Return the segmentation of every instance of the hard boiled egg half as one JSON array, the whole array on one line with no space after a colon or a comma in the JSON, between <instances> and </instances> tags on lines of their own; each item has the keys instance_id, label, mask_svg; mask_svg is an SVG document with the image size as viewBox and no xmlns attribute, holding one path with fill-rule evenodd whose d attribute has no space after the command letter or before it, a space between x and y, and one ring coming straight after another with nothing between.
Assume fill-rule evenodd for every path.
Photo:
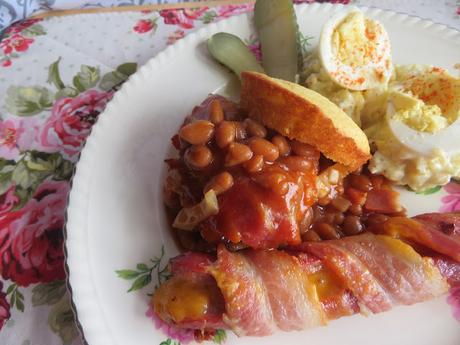
<instances>
[{"instance_id":1,"label":"hard boiled egg half","mask_svg":"<svg viewBox=\"0 0 460 345\"><path fill-rule=\"evenodd\" d=\"M366 90L381 86L387 83L392 73L391 50L389 37L382 24L377 21L367 17L359 9L352 9L351 11L338 13L332 17L325 23L320 38L319 53L322 64L332 80L342 87L353 90Z\"/></svg>"},{"instance_id":2,"label":"hard boiled egg half","mask_svg":"<svg viewBox=\"0 0 460 345\"><path fill-rule=\"evenodd\" d=\"M460 135L460 79L452 76L447 71L437 67L418 65L395 66L395 81L390 82L386 115L382 121L366 129L366 133L375 148L375 152L369 164L369 170L373 173L383 175L399 184L406 184L415 191L423 191L430 188L448 183L452 179L460 179L460 147L458 139Z\"/></svg>"},{"instance_id":3,"label":"hard boiled egg half","mask_svg":"<svg viewBox=\"0 0 460 345\"><path fill-rule=\"evenodd\" d=\"M454 77L445 70L441 68L429 66L411 65L407 66L398 66L395 71L399 80L391 88L387 110L387 121L393 134L403 146L421 155L427 156L437 149L452 154L460 153L460 146L458 140L460 133L460 79Z\"/></svg>"}]
</instances>

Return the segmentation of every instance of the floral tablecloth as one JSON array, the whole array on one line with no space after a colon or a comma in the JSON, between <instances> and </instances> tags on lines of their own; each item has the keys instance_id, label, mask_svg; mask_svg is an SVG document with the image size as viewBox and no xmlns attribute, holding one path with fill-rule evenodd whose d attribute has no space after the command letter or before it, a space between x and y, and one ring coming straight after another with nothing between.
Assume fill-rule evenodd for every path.
<instances>
[{"instance_id":1,"label":"floral tablecloth","mask_svg":"<svg viewBox=\"0 0 460 345\"><path fill-rule=\"evenodd\" d=\"M65 284L63 241L63 231L66 202L70 187L69 181L82 146L98 116L123 82L152 56L197 28L227 17L251 10L251 4L210 8L204 7L191 10L171 10L82 15L56 18L27 20L8 28L0 45L0 314L0 344L29 345L80 344L81 340L76 327ZM460 29L460 1L345 1L335 2L384 7L418 15ZM460 210L460 185L452 184L446 188L445 210Z\"/></svg>"}]
</instances>

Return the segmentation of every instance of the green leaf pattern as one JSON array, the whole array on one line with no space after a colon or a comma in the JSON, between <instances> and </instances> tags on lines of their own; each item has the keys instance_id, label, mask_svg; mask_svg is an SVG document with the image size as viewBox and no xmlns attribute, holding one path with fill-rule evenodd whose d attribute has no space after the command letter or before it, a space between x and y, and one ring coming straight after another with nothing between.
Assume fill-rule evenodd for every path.
<instances>
[{"instance_id":1,"label":"green leaf pattern","mask_svg":"<svg viewBox=\"0 0 460 345\"><path fill-rule=\"evenodd\" d=\"M51 329L61 338L63 345L67 345L72 343L74 339L78 336L78 328L77 330L74 314L71 308L70 299L66 294L55 304L53 304L50 310L48 317L48 323Z\"/></svg>"},{"instance_id":2,"label":"green leaf pattern","mask_svg":"<svg viewBox=\"0 0 460 345\"><path fill-rule=\"evenodd\" d=\"M53 84L58 90L64 89L66 87L61 79L59 72L59 63L61 59L62 58L58 58L58 60L53 63L49 66L48 73L48 77L47 81L49 84Z\"/></svg>"},{"instance_id":3,"label":"green leaf pattern","mask_svg":"<svg viewBox=\"0 0 460 345\"><path fill-rule=\"evenodd\" d=\"M7 90L6 106L7 110L11 113L18 116L29 116L37 114L47 109L50 109L54 100L54 96L52 92L46 88L38 86L30 87L24 87L12 86Z\"/></svg>"},{"instance_id":4,"label":"green leaf pattern","mask_svg":"<svg viewBox=\"0 0 460 345\"><path fill-rule=\"evenodd\" d=\"M222 329L218 329L215 334L213 338L213 342L217 344L222 344L226 342L227 336L226 331Z\"/></svg>"},{"instance_id":5,"label":"green leaf pattern","mask_svg":"<svg viewBox=\"0 0 460 345\"><path fill-rule=\"evenodd\" d=\"M67 291L65 281L61 280L58 280L53 282L39 284L33 287L32 292L32 305L34 306L49 305L53 305L59 302L65 295Z\"/></svg>"},{"instance_id":6,"label":"green leaf pattern","mask_svg":"<svg viewBox=\"0 0 460 345\"><path fill-rule=\"evenodd\" d=\"M134 73L137 69L137 63L126 63L117 67L115 71L105 74L102 78L99 86L102 90L107 91L118 88L121 84L127 80L130 75Z\"/></svg>"},{"instance_id":7,"label":"green leaf pattern","mask_svg":"<svg viewBox=\"0 0 460 345\"><path fill-rule=\"evenodd\" d=\"M97 85L97 84L100 79L100 71L98 67L94 67L83 65L80 72L73 78L73 84L78 91L82 92L91 88Z\"/></svg>"},{"instance_id":8,"label":"green leaf pattern","mask_svg":"<svg viewBox=\"0 0 460 345\"><path fill-rule=\"evenodd\" d=\"M155 257L150 260L151 265L150 266L144 263L137 264L135 270L129 269L116 270L115 272L119 278L127 280L134 280L131 286L128 290L128 292L131 292L139 290L149 285L152 281L152 275L155 274L158 282L155 288L160 284L169 278L170 274L168 264L166 263L161 263L165 255L164 246L162 246L161 253L159 257Z\"/></svg>"},{"instance_id":9,"label":"green leaf pattern","mask_svg":"<svg viewBox=\"0 0 460 345\"><path fill-rule=\"evenodd\" d=\"M6 292L6 293L9 298L9 303L11 307L15 307L18 311L23 312L24 312L25 307L24 306L24 296L20 291L18 287L15 283L12 283L8 288Z\"/></svg>"}]
</instances>

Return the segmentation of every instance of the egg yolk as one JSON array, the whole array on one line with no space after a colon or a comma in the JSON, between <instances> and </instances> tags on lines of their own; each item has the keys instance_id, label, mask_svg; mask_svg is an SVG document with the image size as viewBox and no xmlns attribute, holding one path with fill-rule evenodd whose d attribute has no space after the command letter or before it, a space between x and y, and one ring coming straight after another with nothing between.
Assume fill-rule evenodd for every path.
<instances>
[{"instance_id":1,"label":"egg yolk","mask_svg":"<svg viewBox=\"0 0 460 345\"><path fill-rule=\"evenodd\" d=\"M443 115L441 109L436 105L432 105L426 104L422 101L408 94L397 92L390 93L390 100L393 104L396 110L395 114L392 117L392 119L400 121L404 123L412 129L422 132L434 133L448 126L448 121Z\"/></svg>"},{"instance_id":2,"label":"egg yolk","mask_svg":"<svg viewBox=\"0 0 460 345\"><path fill-rule=\"evenodd\" d=\"M376 38L380 35L379 28L374 21L365 18L362 12L355 12L347 16L336 28L332 37L332 45L334 54L342 64L348 65L352 67L364 66L378 59L378 56L376 48Z\"/></svg>"},{"instance_id":3,"label":"egg yolk","mask_svg":"<svg viewBox=\"0 0 460 345\"><path fill-rule=\"evenodd\" d=\"M460 80L449 75L446 71L439 68L434 67L429 70L419 75L411 76L404 81L403 86L406 92L410 92L415 96L420 99L426 104L431 105L435 105L440 108L440 112L447 118L449 125L459 117L460 109L459 94L460 96Z\"/></svg>"},{"instance_id":4,"label":"egg yolk","mask_svg":"<svg viewBox=\"0 0 460 345\"><path fill-rule=\"evenodd\" d=\"M400 121L415 130L423 132L434 133L445 128L457 120L460 114L460 80L449 75L445 70L435 67L420 67L416 68L409 66L398 66L396 74L396 82L390 85L390 90L394 90L389 94L389 99L394 106L396 112L391 118Z\"/></svg>"}]
</instances>

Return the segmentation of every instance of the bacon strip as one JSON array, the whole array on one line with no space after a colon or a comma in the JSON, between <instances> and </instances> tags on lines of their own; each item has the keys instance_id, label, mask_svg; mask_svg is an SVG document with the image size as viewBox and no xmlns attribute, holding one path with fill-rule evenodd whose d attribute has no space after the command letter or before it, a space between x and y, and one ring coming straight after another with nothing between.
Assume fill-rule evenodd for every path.
<instances>
[{"instance_id":1,"label":"bacon strip","mask_svg":"<svg viewBox=\"0 0 460 345\"><path fill-rule=\"evenodd\" d=\"M438 214L436 217L425 215L418 216L412 219L401 217L393 217L383 224L383 229L384 233L393 237L411 241L433 250L438 253L443 254L459 262L460 262L460 240L458 234L453 231L449 234L442 230L447 228L458 229L459 224L458 220L459 214Z\"/></svg>"},{"instance_id":2,"label":"bacon strip","mask_svg":"<svg viewBox=\"0 0 460 345\"><path fill-rule=\"evenodd\" d=\"M359 237L359 241L355 238L346 238L341 241L336 241L338 246L347 249L356 255L360 260L368 269L371 274L391 297L393 305L403 304L408 305L430 299L443 293L446 289L446 285L442 277L439 272L430 261L431 259L421 257L408 245L398 240L393 239L386 236L376 236L369 234L365 234Z\"/></svg>"},{"instance_id":3,"label":"bacon strip","mask_svg":"<svg viewBox=\"0 0 460 345\"><path fill-rule=\"evenodd\" d=\"M352 252L345 250L336 244L340 241L325 241L314 243L305 243L297 250L310 252L320 258L327 267L333 271L352 292L358 299L361 304L361 309L364 313L368 310L373 313L377 313L391 309L391 302L387 294L376 280L371 274L367 268Z\"/></svg>"},{"instance_id":4,"label":"bacon strip","mask_svg":"<svg viewBox=\"0 0 460 345\"><path fill-rule=\"evenodd\" d=\"M448 236L457 239L455 240L460 240L460 213L425 213L412 218L430 226L438 231L443 233Z\"/></svg>"},{"instance_id":5,"label":"bacon strip","mask_svg":"<svg viewBox=\"0 0 460 345\"><path fill-rule=\"evenodd\" d=\"M272 312L277 326L280 330L289 331L306 329L325 324L325 320L314 285L310 283L308 276L302 268L297 258L289 255L284 252L271 250L272 251L249 251L246 255L252 261L264 283L266 291L268 295Z\"/></svg>"},{"instance_id":6,"label":"bacon strip","mask_svg":"<svg viewBox=\"0 0 460 345\"><path fill-rule=\"evenodd\" d=\"M224 297L226 304L226 312L224 316L224 321L238 336L247 335L263 336L273 333L276 329L276 325L273 313L270 307L270 301L263 281L251 261L244 255L240 253L231 253L222 246L218 248L218 259L214 265L210 267L210 273L215 279Z\"/></svg>"}]
</instances>

